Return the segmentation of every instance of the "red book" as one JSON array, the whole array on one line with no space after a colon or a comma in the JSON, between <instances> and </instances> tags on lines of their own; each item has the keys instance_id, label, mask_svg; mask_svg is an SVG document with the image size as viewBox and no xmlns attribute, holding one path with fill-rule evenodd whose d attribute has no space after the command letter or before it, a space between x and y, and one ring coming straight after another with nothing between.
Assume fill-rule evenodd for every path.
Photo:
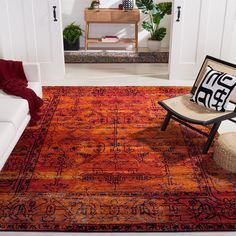
<instances>
[{"instance_id":1,"label":"red book","mask_svg":"<svg viewBox=\"0 0 236 236\"><path fill-rule=\"evenodd\" d=\"M107 35L109 36L105 36L102 38L113 38L118 39L118 37L117 36L113 36Z\"/></svg>"},{"instance_id":2,"label":"red book","mask_svg":"<svg viewBox=\"0 0 236 236\"><path fill-rule=\"evenodd\" d=\"M115 43L119 41L119 38L116 36L106 36L102 37L102 42L113 43Z\"/></svg>"}]
</instances>

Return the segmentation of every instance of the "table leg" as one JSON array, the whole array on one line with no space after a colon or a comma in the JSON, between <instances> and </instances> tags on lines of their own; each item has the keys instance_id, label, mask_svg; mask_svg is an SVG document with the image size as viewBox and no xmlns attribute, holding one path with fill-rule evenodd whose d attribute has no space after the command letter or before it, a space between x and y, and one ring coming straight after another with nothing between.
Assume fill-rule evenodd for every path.
<instances>
[{"instance_id":1,"label":"table leg","mask_svg":"<svg viewBox=\"0 0 236 236\"><path fill-rule=\"evenodd\" d=\"M89 49L88 48L88 44L89 34L89 24L90 23L86 22L86 26L85 35L85 50Z\"/></svg>"},{"instance_id":2,"label":"table leg","mask_svg":"<svg viewBox=\"0 0 236 236\"><path fill-rule=\"evenodd\" d=\"M135 46L137 52L138 50L138 23L136 23L135 26Z\"/></svg>"}]
</instances>

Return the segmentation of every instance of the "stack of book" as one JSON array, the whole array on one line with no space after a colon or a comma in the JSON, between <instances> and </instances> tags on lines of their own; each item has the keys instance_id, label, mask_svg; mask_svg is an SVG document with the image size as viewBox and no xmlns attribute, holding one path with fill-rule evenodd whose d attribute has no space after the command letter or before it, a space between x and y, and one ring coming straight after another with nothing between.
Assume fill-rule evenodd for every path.
<instances>
[{"instance_id":1,"label":"stack of book","mask_svg":"<svg viewBox=\"0 0 236 236\"><path fill-rule=\"evenodd\" d=\"M116 36L106 36L102 37L101 41L102 39L102 42L112 43L119 42L119 38Z\"/></svg>"}]
</instances>

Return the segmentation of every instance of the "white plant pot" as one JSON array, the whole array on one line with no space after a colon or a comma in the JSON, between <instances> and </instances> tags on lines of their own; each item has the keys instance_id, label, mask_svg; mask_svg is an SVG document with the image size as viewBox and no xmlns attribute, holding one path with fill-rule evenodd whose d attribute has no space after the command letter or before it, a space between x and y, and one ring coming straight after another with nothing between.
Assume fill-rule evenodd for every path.
<instances>
[{"instance_id":1,"label":"white plant pot","mask_svg":"<svg viewBox=\"0 0 236 236\"><path fill-rule=\"evenodd\" d=\"M161 47L161 41L153 40L148 40L147 43L147 47L148 47L150 51L159 51Z\"/></svg>"}]
</instances>

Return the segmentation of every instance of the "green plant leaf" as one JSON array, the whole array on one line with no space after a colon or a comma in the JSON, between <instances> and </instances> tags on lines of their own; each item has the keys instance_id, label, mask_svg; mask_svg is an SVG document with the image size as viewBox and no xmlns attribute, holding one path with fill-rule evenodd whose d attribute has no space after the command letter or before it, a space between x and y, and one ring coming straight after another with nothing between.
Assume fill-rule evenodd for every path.
<instances>
[{"instance_id":1,"label":"green plant leaf","mask_svg":"<svg viewBox=\"0 0 236 236\"><path fill-rule=\"evenodd\" d=\"M143 28L149 32L153 32L154 31L153 27L149 22L143 21L142 26Z\"/></svg>"},{"instance_id":2,"label":"green plant leaf","mask_svg":"<svg viewBox=\"0 0 236 236\"><path fill-rule=\"evenodd\" d=\"M162 41L166 35L166 28L162 27L160 28L159 28L151 35L151 39L153 40Z\"/></svg>"},{"instance_id":3,"label":"green plant leaf","mask_svg":"<svg viewBox=\"0 0 236 236\"><path fill-rule=\"evenodd\" d=\"M74 22L70 24L64 28L63 33L63 38L70 44L72 44L76 42L76 40L80 38L80 35L81 37L83 33L81 32L83 31L80 27L79 25L75 25L75 22Z\"/></svg>"},{"instance_id":4,"label":"green plant leaf","mask_svg":"<svg viewBox=\"0 0 236 236\"><path fill-rule=\"evenodd\" d=\"M163 2L161 3L155 5L155 6L159 13L161 14L162 18L166 15L171 15L172 11L172 3L170 2Z\"/></svg>"},{"instance_id":5,"label":"green plant leaf","mask_svg":"<svg viewBox=\"0 0 236 236\"><path fill-rule=\"evenodd\" d=\"M153 22L158 26L159 25L162 18L162 17L159 13L155 13L157 14L153 15Z\"/></svg>"},{"instance_id":6,"label":"green plant leaf","mask_svg":"<svg viewBox=\"0 0 236 236\"><path fill-rule=\"evenodd\" d=\"M149 11L153 10L154 7L153 0L136 0L136 4L138 8L142 10L143 13L148 14Z\"/></svg>"},{"instance_id":7,"label":"green plant leaf","mask_svg":"<svg viewBox=\"0 0 236 236\"><path fill-rule=\"evenodd\" d=\"M159 28L161 21L164 17L166 15L170 15L172 11L172 2L166 2L155 4L154 5L153 0L136 0L136 4L139 9L144 13L148 15L149 17L149 21L143 21L142 26L144 29L151 33L151 39L160 41L165 37L166 33L166 28L162 27L163 28Z\"/></svg>"}]
</instances>

